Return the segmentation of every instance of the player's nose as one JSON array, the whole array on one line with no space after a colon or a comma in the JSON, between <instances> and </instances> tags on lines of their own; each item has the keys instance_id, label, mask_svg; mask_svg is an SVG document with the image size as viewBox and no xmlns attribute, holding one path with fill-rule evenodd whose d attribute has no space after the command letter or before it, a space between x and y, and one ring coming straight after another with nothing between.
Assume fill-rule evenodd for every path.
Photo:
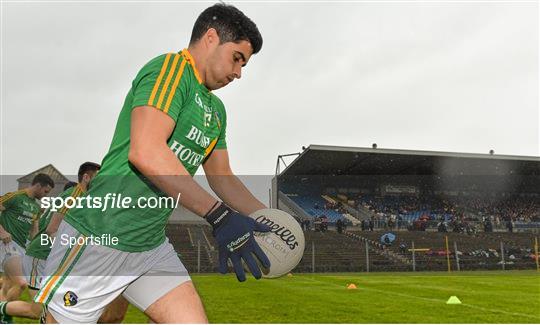
<instances>
[{"instance_id":1,"label":"player's nose","mask_svg":"<svg viewBox=\"0 0 540 325\"><path fill-rule=\"evenodd\" d=\"M235 78L240 79L241 77L241 71L242 67L241 66L237 66L236 68L235 66L234 72L233 70L234 76Z\"/></svg>"}]
</instances>

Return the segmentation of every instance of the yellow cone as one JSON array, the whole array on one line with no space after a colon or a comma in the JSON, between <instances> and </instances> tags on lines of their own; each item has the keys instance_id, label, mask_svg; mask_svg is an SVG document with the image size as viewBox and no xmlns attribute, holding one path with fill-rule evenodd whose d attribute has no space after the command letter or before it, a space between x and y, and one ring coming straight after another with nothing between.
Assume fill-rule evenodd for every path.
<instances>
[{"instance_id":1,"label":"yellow cone","mask_svg":"<svg viewBox=\"0 0 540 325\"><path fill-rule=\"evenodd\" d=\"M292 273L288 273L287 276L287 277L291 277L294 275Z\"/></svg>"},{"instance_id":2,"label":"yellow cone","mask_svg":"<svg viewBox=\"0 0 540 325\"><path fill-rule=\"evenodd\" d=\"M448 300L446 304L461 304L461 301L455 296L451 296Z\"/></svg>"},{"instance_id":3,"label":"yellow cone","mask_svg":"<svg viewBox=\"0 0 540 325\"><path fill-rule=\"evenodd\" d=\"M357 289L357 286L353 283L349 284L348 283L347 289L350 289L348 290L353 289Z\"/></svg>"}]
</instances>

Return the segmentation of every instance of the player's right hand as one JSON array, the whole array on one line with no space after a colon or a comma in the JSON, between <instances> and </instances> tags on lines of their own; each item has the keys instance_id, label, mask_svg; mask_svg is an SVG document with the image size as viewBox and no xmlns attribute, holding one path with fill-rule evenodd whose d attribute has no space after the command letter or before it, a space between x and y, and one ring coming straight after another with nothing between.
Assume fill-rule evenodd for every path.
<instances>
[{"instance_id":1,"label":"player's right hand","mask_svg":"<svg viewBox=\"0 0 540 325\"><path fill-rule=\"evenodd\" d=\"M208 214L205 218L213 227L213 234L219 246L219 272L224 274L228 271L227 262L230 258L238 280L242 282L246 280L245 274L242 263L242 259L246 264L253 275L257 280L262 277L261 271L255 260L254 256L258 259L264 268L270 268L270 261L255 240L253 231L266 232L270 231L270 227L262 224L249 217L243 215L233 210L222 202L216 209Z\"/></svg>"},{"instance_id":2,"label":"player's right hand","mask_svg":"<svg viewBox=\"0 0 540 325\"><path fill-rule=\"evenodd\" d=\"M0 232L0 239L3 243L7 244L8 243L12 240L11 234L5 231L1 231L3 232Z\"/></svg>"}]
</instances>

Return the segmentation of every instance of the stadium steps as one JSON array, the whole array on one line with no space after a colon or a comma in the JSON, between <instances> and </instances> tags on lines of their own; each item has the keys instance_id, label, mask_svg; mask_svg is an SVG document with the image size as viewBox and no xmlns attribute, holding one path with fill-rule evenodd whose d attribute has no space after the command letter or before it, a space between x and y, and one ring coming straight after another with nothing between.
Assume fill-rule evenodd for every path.
<instances>
[{"instance_id":1,"label":"stadium steps","mask_svg":"<svg viewBox=\"0 0 540 325\"><path fill-rule=\"evenodd\" d=\"M205 241L200 239L200 233L205 226L177 224L168 224L166 228L166 234L175 250L179 254L184 265L190 273L196 273L198 270L198 259L197 244L199 241L201 246L200 263L200 272L213 272L214 267L211 258L207 252L207 245ZM190 233L192 237L190 241Z\"/></svg>"},{"instance_id":2,"label":"stadium steps","mask_svg":"<svg viewBox=\"0 0 540 325\"><path fill-rule=\"evenodd\" d=\"M348 212L342 215L351 222L353 226L358 226L361 222L358 218L354 217L359 215L358 211L352 207L344 200L343 201L328 195L322 195L323 198L327 201L331 203L335 203L340 202L343 204L343 208Z\"/></svg>"},{"instance_id":3,"label":"stadium steps","mask_svg":"<svg viewBox=\"0 0 540 325\"><path fill-rule=\"evenodd\" d=\"M412 261L409 259L388 249L386 249L385 245L380 244L380 242L370 239L356 233L344 231L344 235L345 235L355 240L359 240L369 244L369 248L373 251L385 256L393 260L398 263L402 263L406 265L411 265Z\"/></svg>"},{"instance_id":4,"label":"stadium steps","mask_svg":"<svg viewBox=\"0 0 540 325\"><path fill-rule=\"evenodd\" d=\"M293 272L312 272L313 245L315 245L315 272L363 272L367 271L365 247L364 243L350 238L344 235L331 231L323 232L305 231L306 245L303 258ZM391 260L375 251L370 250L369 263L369 271L395 271L403 268Z\"/></svg>"}]
</instances>

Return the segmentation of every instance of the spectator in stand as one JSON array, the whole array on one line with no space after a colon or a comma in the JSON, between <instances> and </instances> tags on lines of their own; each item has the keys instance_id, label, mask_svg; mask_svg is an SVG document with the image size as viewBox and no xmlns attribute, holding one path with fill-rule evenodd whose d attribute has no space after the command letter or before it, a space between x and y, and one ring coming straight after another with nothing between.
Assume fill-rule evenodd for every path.
<instances>
[{"instance_id":1,"label":"spectator in stand","mask_svg":"<svg viewBox=\"0 0 540 325\"><path fill-rule=\"evenodd\" d=\"M493 232L493 225L491 219L491 217L486 217L484 221L484 232Z\"/></svg>"},{"instance_id":2,"label":"spectator in stand","mask_svg":"<svg viewBox=\"0 0 540 325\"><path fill-rule=\"evenodd\" d=\"M513 222L511 217L509 217L507 221L506 226L508 230L508 232L512 233L513 231L513 226L514 228Z\"/></svg>"},{"instance_id":3,"label":"spectator in stand","mask_svg":"<svg viewBox=\"0 0 540 325\"><path fill-rule=\"evenodd\" d=\"M438 225L438 232L446 232L448 231L446 223L444 221L440 221Z\"/></svg>"},{"instance_id":4,"label":"spectator in stand","mask_svg":"<svg viewBox=\"0 0 540 325\"><path fill-rule=\"evenodd\" d=\"M341 234L343 231L343 223L341 219L338 219L336 223L336 228L338 233Z\"/></svg>"},{"instance_id":5,"label":"spectator in stand","mask_svg":"<svg viewBox=\"0 0 540 325\"><path fill-rule=\"evenodd\" d=\"M305 230L308 231L310 230L310 220L308 219L307 218L304 222Z\"/></svg>"},{"instance_id":6,"label":"spectator in stand","mask_svg":"<svg viewBox=\"0 0 540 325\"><path fill-rule=\"evenodd\" d=\"M369 229L372 233L374 230L374 216L372 216L369 222Z\"/></svg>"},{"instance_id":7,"label":"spectator in stand","mask_svg":"<svg viewBox=\"0 0 540 325\"><path fill-rule=\"evenodd\" d=\"M328 217L326 215L322 215L321 220L321 231L324 232L328 230Z\"/></svg>"},{"instance_id":8,"label":"spectator in stand","mask_svg":"<svg viewBox=\"0 0 540 325\"><path fill-rule=\"evenodd\" d=\"M388 227L391 231L395 227L396 219L395 215L391 215L388 220Z\"/></svg>"},{"instance_id":9,"label":"spectator in stand","mask_svg":"<svg viewBox=\"0 0 540 325\"><path fill-rule=\"evenodd\" d=\"M407 252L407 248L406 244L402 243L399 246L400 253L402 254L406 254Z\"/></svg>"}]
</instances>

